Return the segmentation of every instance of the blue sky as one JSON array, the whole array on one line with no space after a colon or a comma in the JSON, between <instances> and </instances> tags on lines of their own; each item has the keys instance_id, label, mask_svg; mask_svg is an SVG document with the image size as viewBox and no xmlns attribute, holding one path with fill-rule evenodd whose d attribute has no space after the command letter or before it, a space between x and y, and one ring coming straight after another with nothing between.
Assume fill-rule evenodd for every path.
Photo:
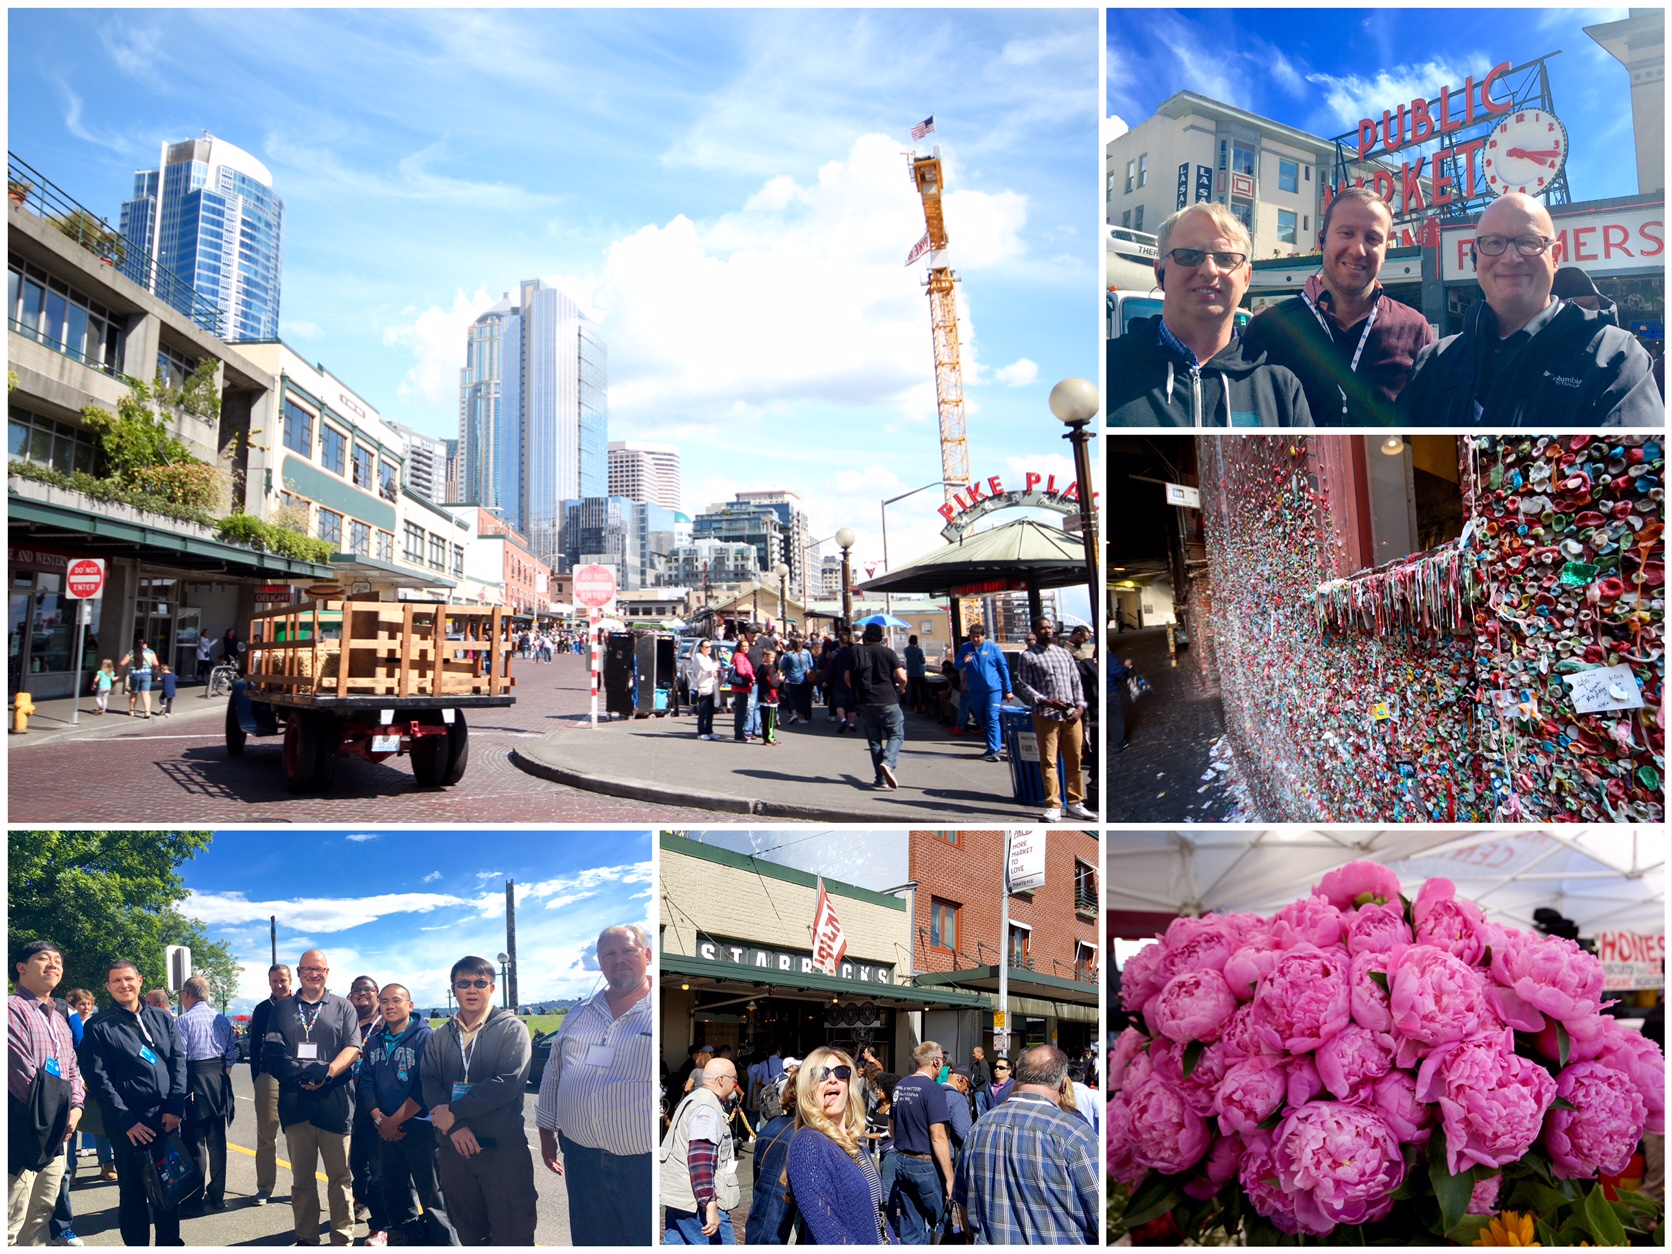
<instances>
[{"instance_id":1,"label":"blue sky","mask_svg":"<svg viewBox=\"0 0 1672 1254\"><path fill-rule=\"evenodd\" d=\"M1586 26L1625 18L1626 9L1294 9L1129 9L1110 12L1106 113L1133 128L1154 114L1155 106L1179 90L1191 90L1328 138L1356 128L1358 120L1417 98L1431 99L1442 85L1458 85L1507 59L1513 66L1561 49L1548 63L1553 102L1569 133L1571 149L1567 170L1573 200L1588 200L1636 193L1627 71L1581 29Z\"/></svg>"},{"instance_id":2,"label":"blue sky","mask_svg":"<svg viewBox=\"0 0 1672 1254\"><path fill-rule=\"evenodd\" d=\"M940 466L924 268L903 263L925 226L905 165L910 125L933 113L947 166L950 261L962 278L971 471L979 478L1040 468L1072 476L1069 450L1046 401L1061 377L1097 377L1099 233L1096 10L76 10L9 10L9 146L74 197L115 221L137 168L156 165L160 145L211 131L264 161L286 206L282 335L393 418L440 436L454 435L465 326L522 278L546 277L599 315L610 358L611 437L676 442L685 452L685 505L698 509L741 488L785 484L803 493L816 538L849 524L861 534L856 556L880 556L879 500L939 478ZM938 546L937 492L889 508L890 552L897 560Z\"/></svg>"},{"instance_id":3,"label":"blue sky","mask_svg":"<svg viewBox=\"0 0 1672 1254\"><path fill-rule=\"evenodd\" d=\"M749 854L768 861L876 891L897 887L910 879L908 834L900 831L881 832L852 829L783 830L758 831L734 830L685 833L712 845Z\"/></svg>"},{"instance_id":4,"label":"blue sky","mask_svg":"<svg viewBox=\"0 0 1672 1254\"><path fill-rule=\"evenodd\" d=\"M403 831L357 832L219 831L209 849L180 868L191 894L181 911L204 922L212 939L225 940L245 966L238 1012L267 994L266 972L270 962L268 915L278 915L278 959L294 968L301 953L316 946L330 958L329 989L344 995L360 973L406 984L424 1007L445 1005L446 974L454 961L470 952L492 958L505 949L504 884L516 881L520 998L523 1002L588 995L601 985L593 947L602 928L622 922L648 926L652 904L649 832Z\"/></svg>"}]
</instances>

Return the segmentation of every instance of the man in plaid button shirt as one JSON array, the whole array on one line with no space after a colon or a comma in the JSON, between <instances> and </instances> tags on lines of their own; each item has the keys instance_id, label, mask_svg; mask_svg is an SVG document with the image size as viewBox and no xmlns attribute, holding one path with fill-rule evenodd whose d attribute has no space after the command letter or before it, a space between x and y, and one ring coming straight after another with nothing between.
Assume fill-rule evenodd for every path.
<instances>
[{"instance_id":1,"label":"man in plaid button shirt","mask_svg":"<svg viewBox=\"0 0 1672 1254\"><path fill-rule=\"evenodd\" d=\"M1036 618L1033 629L1036 643L1019 655L1015 673L1014 693L1032 706L1032 722L1037 741L1046 797L1041 819L1047 823L1060 821L1065 813L1075 819L1092 820L1096 816L1083 805L1084 787L1081 762L1086 702L1075 656L1054 641L1054 627L1048 619ZM1065 764L1067 806L1062 808L1055 764L1060 752Z\"/></svg>"},{"instance_id":2,"label":"man in plaid button shirt","mask_svg":"<svg viewBox=\"0 0 1672 1254\"><path fill-rule=\"evenodd\" d=\"M31 1127L30 1120L41 1112L31 1109L30 1101L38 1072L43 1071L69 1087L67 1127L52 1145L33 1144L26 1147L14 1140L12 1154L26 1148L51 1153L51 1160L41 1167L8 1162L8 1244L45 1245L47 1225L58 1197L66 1166L63 1144L74 1133L82 1115L85 1093L69 1025L50 998L65 968L61 951L51 941L39 939L24 944L15 957L15 993L8 1000L8 1075L9 1113L15 1137L21 1130L51 1138L53 1128Z\"/></svg>"}]
</instances>

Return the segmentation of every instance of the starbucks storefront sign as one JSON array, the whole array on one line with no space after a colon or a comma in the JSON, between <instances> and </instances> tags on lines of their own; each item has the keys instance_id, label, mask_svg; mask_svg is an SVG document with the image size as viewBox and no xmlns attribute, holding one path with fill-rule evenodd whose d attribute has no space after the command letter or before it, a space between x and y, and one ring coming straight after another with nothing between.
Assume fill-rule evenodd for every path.
<instances>
[{"instance_id":1,"label":"starbucks storefront sign","mask_svg":"<svg viewBox=\"0 0 1672 1254\"><path fill-rule=\"evenodd\" d=\"M757 946L746 942L700 938L695 947L695 957L703 962L734 967L739 966L752 968L764 977L774 973L794 977L824 974L814 967L810 951L787 950ZM833 976L858 987L893 984L892 965L855 960L840 963Z\"/></svg>"}]
</instances>

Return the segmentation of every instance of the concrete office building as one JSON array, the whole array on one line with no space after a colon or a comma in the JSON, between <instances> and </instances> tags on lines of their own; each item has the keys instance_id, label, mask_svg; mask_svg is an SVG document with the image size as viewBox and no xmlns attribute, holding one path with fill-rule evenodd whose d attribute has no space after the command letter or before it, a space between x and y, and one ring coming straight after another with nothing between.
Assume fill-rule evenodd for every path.
<instances>
[{"instance_id":1,"label":"concrete office building","mask_svg":"<svg viewBox=\"0 0 1672 1254\"><path fill-rule=\"evenodd\" d=\"M785 560L786 536L778 510L771 506L736 500L715 506L693 518L693 538L722 540L734 543L746 543L755 549L757 566L763 574L770 574L781 560Z\"/></svg>"},{"instance_id":2,"label":"concrete office building","mask_svg":"<svg viewBox=\"0 0 1672 1254\"><path fill-rule=\"evenodd\" d=\"M806 586L810 562L817 562L817 552L809 552L808 540L810 535L806 514L802 511L798 494L784 487L736 493L736 500L747 504L767 506L778 516L783 540L783 560L790 568L789 582L791 586L802 590L804 597L817 591Z\"/></svg>"},{"instance_id":3,"label":"concrete office building","mask_svg":"<svg viewBox=\"0 0 1672 1254\"><path fill-rule=\"evenodd\" d=\"M677 446L626 441L611 441L608 445L608 495L659 505L672 511L681 508L681 460Z\"/></svg>"},{"instance_id":4,"label":"concrete office building","mask_svg":"<svg viewBox=\"0 0 1672 1254\"><path fill-rule=\"evenodd\" d=\"M408 489L437 505L445 501L446 443L400 423L388 423L390 427L402 438L405 448Z\"/></svg>"}]
</instances>

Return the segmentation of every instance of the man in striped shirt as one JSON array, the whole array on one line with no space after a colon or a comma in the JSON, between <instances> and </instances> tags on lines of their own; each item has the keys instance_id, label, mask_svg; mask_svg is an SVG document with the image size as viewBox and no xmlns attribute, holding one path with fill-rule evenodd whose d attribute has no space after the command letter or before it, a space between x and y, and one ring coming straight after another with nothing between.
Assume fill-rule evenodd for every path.
<instances>
[{"instance_id":1,"label":"man in striped shirt","mask_svg":"<svg viewBox=\"0 0 1672 1254\"><path fill-rule=\"evenodd\" d=\"M1084 783L1081 761L1086 703L1076 658L1066 649L1054 642L1054 627L1048 619L1038 617L1034 622L1035 643L1017 657L1014 693L1032 706L1032 724L1037 739L1045 793L1045 807L1041 816L1044 822L1060 822L1065 811L1070 818L1088 820L1096 816L1083 805ZM1056 762L1060 753L1064 761L1067 804L1061 807Z\"/></svg>"},{"instance_id":2,"label":"man in striped shirt","mask_svg":"<svg viewBox=\"0 0 1672 1254\"><path fill-rule=\"evenodd\" d=\"M182 1213L188 1217L205 1209L216 1211L225 1210L226 1162L226 1119L233 1101L228 1077L237 1060L236 1038L229 1020L211 1006L209 982L199 974L187 979L181 989L182 1012L175 1024L176 1033L183 1047L187 1065L187 1115L181 1131L205 1178L204 1190L182 1204Z\"/></svg>"},{"instance_id":3,"label":"man in striped shirt","mask_svg":"<svg viewBox=\"0 0 1672 1254\"><path fill-rule=\"evenodd\" d=\"M1099 1145L1087 1121L1059 1106L1058 1097L1068 1082L1067 1055L1053 1046L1039 1045L1022 1051L1015 1063L1016 1084L1009 1098L976 1121L957 1168L952 1201L960 1213L960 1227L971 1233L977 1244L1098 1244L1100 1226Z\"/></svg>"},{"instance_id":4,"label":"man in striped shirt","mask_svg":"<svg viewBox=\"0 0 1672 1254\"><path fill-rule=\"evenodd\" d=\"M73 1135L83 1111L85 1091L77 1063L70 1026L51 1001L51 994L63 975L63 954L50 940L38 939L21 946L15 965L15 992L8 1000L8 1072L9 1116L15 1134L8 1162L8 1243L20 1245L46 1244L46 1231L66 1169L64 1142ZM68 1084L68 1112L62 1135L57 1135L60 1102L47 1093L40 1102L31 1102L38 1075L44 1073L54 1087ZM21 1148L16 1130L39 1123L50 1116L51 1126L33 1126L43 1166L11 1161Z\"/></svg>"},{"instance_id":5,"label":"man in striped shirt","mask_svg":"<svg viewBox=\"0 0 1672 1254\"><path fill-rule=\"evenodd\" d=\"M648 934L635 925L607 927L597 940L596 956L607 986L569 1012L552 1045L536 1110L543 1162L555 1173L566 1175L572 1245L643 1246L651 1244L651 1154L655 1147L652 1096L653 1066Z\"/></svg>"}]
</instances>

